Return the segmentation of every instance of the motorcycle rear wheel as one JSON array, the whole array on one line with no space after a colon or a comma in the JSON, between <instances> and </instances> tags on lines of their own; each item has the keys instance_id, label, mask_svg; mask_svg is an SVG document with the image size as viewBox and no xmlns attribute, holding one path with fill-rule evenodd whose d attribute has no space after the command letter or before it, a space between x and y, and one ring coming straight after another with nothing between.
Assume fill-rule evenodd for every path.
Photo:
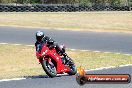
<instances>
[{"instance_id":1,"label":"motorcycle rear wheel","mask_svg":"<svg viewBox=\"0 0 132 88\"><path fill-rule=\"evenodd\" d=\"M49 60L43 60L41 64L42 64L42 67L48 76L52 78L55 77L56 77L57 74L55 64L52 62L51 61L52 65L47 61Z\"/></svg>"},{"instance_id":2,"label":"motorcycle rear wheel","mask_svg":"<svg viewBox=\"0 0 132 88\"><path fill-rule=\"evenodd\" d=\"M77 69L75 65L75 64L71 58L69 58L69 62L68 65L70 69L70 72L67 73L70 75L75 75L77 73Z\"/></svg>"}]
</instances>

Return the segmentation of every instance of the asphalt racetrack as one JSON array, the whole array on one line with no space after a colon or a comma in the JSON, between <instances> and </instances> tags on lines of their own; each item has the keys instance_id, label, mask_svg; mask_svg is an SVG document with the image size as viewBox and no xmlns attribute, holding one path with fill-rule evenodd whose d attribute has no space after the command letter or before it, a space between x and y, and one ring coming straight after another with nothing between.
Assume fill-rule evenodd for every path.
<instances>
[{"instance_id":1,"label":"asphalt racetrack","mask_svg":"<svg viewBox=\"0 0 132 88\"><path fill-rule=\"evenodd\" d=\"M78 84L77 84L75 76L62 76L58 77L60 76L53 78L49 78L46 76L37 76L39 77L35 76L37 77L30 77L26 79L17 81L16 81L0 82L0 88L130 88L132 87L132 83L126 84L86 84L82 86L81 86ZM129 69L132 69L132 66L125 66L127 67L114 68L101 70L93 71L88 71L89 74L93 74L91 73L98 74L126 74L131 73L132 76L132 70Z\"/></svg>"},{"instance_id":2,"label":"asphalt racetrack","mask_svg":"<svg viewBox=\"0 0 132 88\"><path fill-rule=\"evenodd\" d=\"M35 35L36 31L41 30L42 30L46 33L45 34L51 37L56 41L59 43L63 43L67 46L65 47L77 49L93 50L109 52L127 53L132 54L132 34L116 33L107 33L91 32L87 32L69 31L50 30L36 29L38 28L34 29L33 28L29 29L23 28L7 27L0 27L0 43L14 43L25 44L29 44L33 45L35 41Z\"/></svg>"},{"instance_id":3,"label":"asphalt racetrack","mask_svg":"<svg viewBox=\"0 0 132 88\"><path fill-rule=\"evenodd\" d=\"M50 36L59 43L63 43L69 48L81 49L90 50L96 50L100 51L113 52L128 53L132 54L132 34L114 33L106 33L88 32L69 31L50 30L36 29L31 29L10 27L0 27L0 43L16 43L20 44L33 45L35 41L35 32L38 30L42 30L44 31L46 35ZM50 78L46 76L39 76L31 77L27 77L27 79L17 81L6 81L0 82L0 88L132 88L132 83L126 84L86 84L83 86L78 85L76 81L75 76L70 76L64 75L66 76L59 76L54 78ZM107 69L92 71L88 71L89 74L93 73L96 74L128 74L132 75L132 66L123 66L125 67L120 67Z\"/></svg>"}]
</instances>

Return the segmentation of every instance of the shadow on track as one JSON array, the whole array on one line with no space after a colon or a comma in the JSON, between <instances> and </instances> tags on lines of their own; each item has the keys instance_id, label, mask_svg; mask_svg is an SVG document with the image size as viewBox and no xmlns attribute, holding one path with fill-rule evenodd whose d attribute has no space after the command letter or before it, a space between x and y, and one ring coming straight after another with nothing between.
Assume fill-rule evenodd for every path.
<instances>
[{"instance_id":1,"label":"shadow on track","mask_svg":"<svg viewBox=\"0 0 132 88\"><path fill-rule=\"evenodd\" d=\"M46 75L39 75L37 76L24 76L23 78L29 79L33 79L46 78L52 78ZM59 77L68 76L70 76L66 74L64 75L58 74L60 75L58 75L54 78Z\"/></svg>"}]
</instances>

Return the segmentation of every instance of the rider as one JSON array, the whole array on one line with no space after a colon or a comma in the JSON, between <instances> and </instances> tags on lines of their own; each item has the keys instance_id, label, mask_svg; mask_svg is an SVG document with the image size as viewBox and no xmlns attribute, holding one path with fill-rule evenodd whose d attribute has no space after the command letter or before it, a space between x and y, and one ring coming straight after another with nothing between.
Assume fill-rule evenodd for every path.
<instances>
[{"instance_id":1,"label":"rider","mask_svg":"<svg viewBox=\"0 0 132 88\"><path fill-rule=\"evenodd\" d=\"M36 49L36 53L40 53L43 45L50 41L52 41L54 46L55 46L55 48L58 54L58 52L59 52L63 53L61 47L58 47L60 46L56 43L58 42L56 42L51 38L47 36L44 35L44 32L40 31L37 31L36 34L36 41L35 45ZM36 57L39 59L41 57Z\"/></svg>"}]
</instances>

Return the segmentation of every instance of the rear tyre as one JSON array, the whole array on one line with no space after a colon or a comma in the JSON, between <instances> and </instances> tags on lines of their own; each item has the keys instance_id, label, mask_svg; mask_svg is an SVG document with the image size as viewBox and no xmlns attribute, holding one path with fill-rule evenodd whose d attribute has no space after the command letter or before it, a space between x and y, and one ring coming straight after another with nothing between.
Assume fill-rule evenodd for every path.
<instances>
[{"instance_id":1,"label":"rear tyre","mask_svg":"<svg viewBox=\"0 0 132 88\"><path fill-rule=\"evenodd\" d=\"M75 75L77 73L77 69L75 65L75 64L71 58L69 58L68 65L70 69L70 72L67 73L70 75Z\"/></svg>"},{"instance_id":2,"label":"rear tyre","mask_svg":"<svg viewBox=\"0 0 132 88\"><path fill-rule=\"evenodd\" d=\"M42 63L41 63L44 70L48 76L52 78L55 77L56 77L57 74L55 65L51 60L51 63L48 62L48 60L43 60Z\"/></svg>"}]
</instances>

